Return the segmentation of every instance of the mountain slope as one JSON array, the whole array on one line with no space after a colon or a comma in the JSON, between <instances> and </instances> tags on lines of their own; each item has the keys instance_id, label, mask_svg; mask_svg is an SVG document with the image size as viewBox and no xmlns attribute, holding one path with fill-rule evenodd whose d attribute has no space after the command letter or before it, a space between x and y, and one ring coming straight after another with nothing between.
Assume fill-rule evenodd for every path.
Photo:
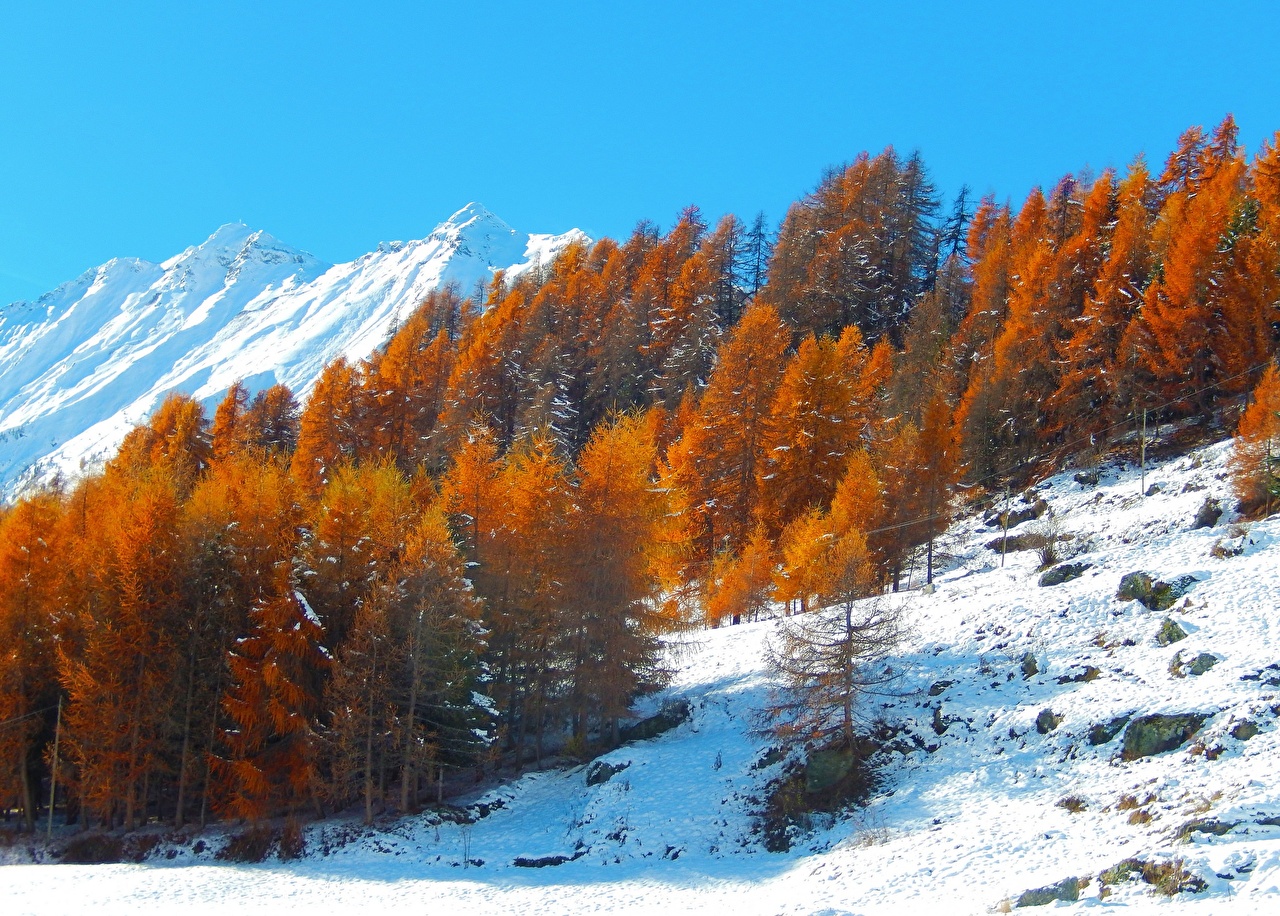
<instances>
[{"instance_id":1,"label":"mountain slope","mask_svg":"<svg viewBox=\"0 0 1280 916\"><path fill-rule=\"evenodd\" d=\"M1248 913L1280 911L1280 784L1275 780L1280 714L1280 517L1252 525L1192 526L1206 498L1228 501L1225 443L1147 470L1152 495L1143 498L1136 467L1101 467L1098 480L1062 474L1036 488L1053 515L1013 528L1014 535L1055 528L1072 563L1090 565L1073 581L1042 587L1035 552L991 549L999 531L973 515L952 526L945 548L955 559L929 595L917 590L882 599L898 603L914 631L896 658L906 672L896 692L863 710L898 731L869 804L843 817L816 816L787 853L765 852L754 820L770 781L782 772L751 728L769 690L761 649L781 622L767 621L693 634L673 653L674 681L641 712L674 698L689 703L690 720L663 736L614 749L602 758L615 772L604 780L589 766L531 774L464 802L475 823L460 824L429 813L365 828L353 820L332 820L306 828L307 856L298 862L239 866L216 862L216 853L239 828L160 841L143 865L60 866L55 883L39 865L14 866L0 875L15 912L57 912L84 907L107 913L181 907L202 912L413 912L439 908L510 914L715 911L743 914L988 913L1032 890L1085 877L1074 911L1112 907ZM1125 731L1099 735L1093 729L1124 717L1182 713L1204 716L1199 733L1167 752L1125 760ZM1194 575L1172 607L1160 612L1116 596L1121 577L1140 569L1166 581ZM1112 869L1129 858L1181 869L1198 890L1167 901L1136 875ZM1161 645L1165 618L1177 623L1186 638ZM1198 674L1192 663L1205 654L1216 662ZM1105 895L1099 874L1111 870Z\"/></svg>"},{"instance_id":2,"label":"mountain slope","mask_svg":"<svg viewBox=\"0 0 1280 916\"><path fill-rule=\"evenodd\" d=\"M107 458L131 427L144 419L169 391L182 391L213 405L235 379L242 379L253 392L280 381L305 396L327 362L340 355L356 361L369 355L430 290L452 283L465 293L503 268L512 276L550 259L572 239L585 238L577 229L561 235L520 234L478 204L471 203L419 241L387 243L348 264L330 265L241 224L224 225L204 242L158 265L134 258L112 260L33 302L16 302L0 310L0 492Z\"/></svg>"}]
</instances>

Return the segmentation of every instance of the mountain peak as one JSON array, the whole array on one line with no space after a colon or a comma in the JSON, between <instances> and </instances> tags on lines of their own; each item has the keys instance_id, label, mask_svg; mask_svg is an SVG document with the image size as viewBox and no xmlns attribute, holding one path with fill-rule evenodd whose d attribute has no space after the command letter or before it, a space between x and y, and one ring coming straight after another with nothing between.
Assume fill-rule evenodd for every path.
<instances>
[{"instance_id":1,"label":"mountain peak","mask_svg":"<svg viewBox=\"0 0 1280 916\"><path fill-rule=\"evenodd\" d=\"M329 360L341 355L354 362L369 356L429 291L451 284L468 291L502 269L510 276L555 256L561 238L517 232L479 203L471 202L438 225L426 240L385 243L377 251L335 268L241 222L225 223L203 241L159 264L131 259L114 260L28 305L9 307L0 317L0 495L60 471L74 474L82 459L91 464L109 456L131 425L152 411L168 391L181 390L212 406L235 378L257 391L280 380L304 397Z\"/></svg>"}]
</instances>

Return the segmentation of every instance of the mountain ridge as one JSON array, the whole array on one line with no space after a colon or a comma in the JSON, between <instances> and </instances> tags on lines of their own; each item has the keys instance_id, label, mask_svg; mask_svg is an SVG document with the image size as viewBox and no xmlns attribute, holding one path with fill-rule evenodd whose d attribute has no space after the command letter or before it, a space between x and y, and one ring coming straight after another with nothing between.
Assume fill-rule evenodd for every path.
<instances>
[{"instance_id":1,"label":"mountain ridge","mask_svg":"<svg viewBox=\"0 0 1280 916\"><path fill-rule=\"evenodd\" d=\"M340 355L355 361L370 355L428 292L452 283L465 291L501 269L514 276L552 258L571 241L588 239L579 229L556 235L518 232L477 202L470 202L419 240L383 243L352 261L333 265L240 222L225 223L202 242L158 263L130 257L116 257L37 298L0 305L0 493L12 493L58 475L74 474L107 458L132 426L143 420L167 393L180 390L212 406L233 381L242 380L252 392L282 382L304 397L327 362Z\"/></svg>"}]
</instances>

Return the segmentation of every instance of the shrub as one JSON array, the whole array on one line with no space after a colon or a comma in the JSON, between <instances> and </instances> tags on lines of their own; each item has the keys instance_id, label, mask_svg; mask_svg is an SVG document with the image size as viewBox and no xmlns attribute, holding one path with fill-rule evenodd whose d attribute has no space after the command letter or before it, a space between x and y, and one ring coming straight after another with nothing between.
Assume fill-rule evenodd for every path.
<instances>
[{"instance_id":1,"label":"shrub","mask_svg":"<svg viewBox=\"0 0 1280 916\"><path fill-rule=\"evenodd\" d=\"M1087 803L1085 799L1075 795L1069 795L1058 800L1055 804L1073 814L1079 813L1087 810Z\"/></svg>"},{"instance_id":2,"label":"shrub","mask_svg":"<svg viewBox=\"0 0 1280 916\"><path fill-rule=\"evenodd\" d=\"M122 857L122 844L120 840L100 833L87 833L75 837L66 845L61 861L67 864L106 864L120 862Z\"/></svg>"},{"instance_id":3,"label":"shrub","mask_svg":"<svg viewBox=\"0 0 1280 916\"><path fill-rule=\"evenodd\" d=\"M264 861L275 848L279 838L277 832L266 826L255 826L231 837L226 846L216 854L216 859L240 863L258 863Z\"/></svg>"}]
</instances>

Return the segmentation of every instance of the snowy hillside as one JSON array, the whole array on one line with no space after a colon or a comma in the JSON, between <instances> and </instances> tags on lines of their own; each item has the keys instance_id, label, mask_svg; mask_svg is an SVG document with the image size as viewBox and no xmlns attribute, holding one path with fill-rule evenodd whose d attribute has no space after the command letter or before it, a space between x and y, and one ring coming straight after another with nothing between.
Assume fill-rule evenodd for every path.
<instances>
[{"instance_id":1,"label":"snowy hillside","mask_svg":"<svg viewBox=\"0 0 1280 916\"><path fill-rule=\"evenodd\" d=\"M998 529L973 516L952 527L946 548L956 558L931 595L912 590L896 597L914 632L899 656L906 670L898 695L865 711L896 732L869 805L842 819L818 818L785 854L764 851L755 824L767 786L783 769L749 728L768 691L761 650L778 623L770 621L697 633L674 654L675 681L641 713L673 700L689 703L689 721L659 737L623 746L588 766L533 774L465 802L476 823L465 827L430 814L369 829L352 820L314 825L306 831L307 856L294 862L235 867L215 860L225 836L165 840L142 865L76 866L16 866L0 871L8 912L256 911L329 913L450 911L553 914L590 912L877 913L983 913L1004 910L1037 888L1080 898L1052 905L1077 911L1116 906L1241 913L1280 912L1280 623L1280 521L1193 528L1193 520L1210 497L1229 506L1225 443L1148 471L1144 498L1137 469L1106 465L1095 477L1060 474L1014 506L1044 513L1013 528L1010 535L1055 536L1073 579L1043 587L1036 551L1012 549L1001 566ZM1139 719L1155 714L1195 716L1200 727L1170 750L1139 756ZM1172 585L1161 611L1116 596L1122 578L1136 571ZM1165 899L1139 873L1180 876L1186 892Z\"/></svg>"},{"instance_id":2,"label":"snowy hillside","mask_svg":"<svg viewBox=\"0 0 1280 916\"><path fill-rule=\"evenodd\" d=\"M421 241L387 243L352 262L332 266L239 223L223 226L204 242L158 265L134 258L112 260L35 301L0 307L0 494L24 480L78 470L82 461L95 462L110 454L132 426L143 420L169 391L184 391L212 405L239 378L254 392L281 381L300 395L307 393L325 364L340 354L354 360L368 356L429 291L454 282L464 294L499 268L513 275L551 258L572 239L585 237L577 230L557 236L518 233L477 203L465 206Z\"/></svg>"}]
</instances>

